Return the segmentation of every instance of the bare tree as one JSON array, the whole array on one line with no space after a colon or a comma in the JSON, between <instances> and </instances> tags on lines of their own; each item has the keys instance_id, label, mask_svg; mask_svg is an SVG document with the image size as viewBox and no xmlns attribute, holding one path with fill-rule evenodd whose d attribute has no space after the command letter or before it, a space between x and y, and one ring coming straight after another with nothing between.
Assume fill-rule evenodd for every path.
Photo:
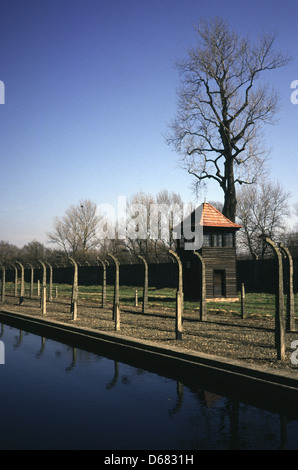
<instances>
[{"instance_id":1,"label":"bare tree","mask_svg":"<svg viewBox=\"0 0 298 470\"><path fill-rule=\"evenodd\" d=\"M98 245L97 233L97 229L100 217L97 213L97 205L89 200L82 200L77 206L72 205L61 218L57 217L54 223L54 231L48 234L49 242L57 244L67 254L76 257L81 256L85 258L88 251Z\"/></svg>"},{"instance_id":2,"label":"bare tree","mask_svg":"<svg viewBox=\"0 0 298 470\"><path fill-rule=\"evenodd\" d=\"M25 261L26 262L37 262L40 260L49 260L52 254L52 250L48 248L47 248L41 243L35 240L33 240L21 248L20 251L21 260Z\"/></svg>"},{"instance_id":3,"label":"bare tree","mask_svg":"<svg viewBox=\"0 0 298 470\"><path fill-rule=\"evenodd\" d=\"M127 202L127 208L126 247L136 260L139 254L147 260L151 259L155 257L156 246L150 236L149 228L150 220L150 205L155 202L153 196L140 191L140 192L134 194Z\"/></svg>"},{"instance_id":4,"label":"bare tree","mask_svg":"<svg viewBox=\"0 0 298 470\"><path fill-rule=\"evenodd\" d=\"M182 222L183 218L190 213L192 209L189 204L189 210L185 212L185 206L179 193L173 192L170 193L168 190L161 190L156 196L156 203L159 208L160 212L160 221L164 227L164 231L160 230L160 238L166 250L170 249L175 251L177 246L177 242L173 235L173 228Z\"/></svg>"},{"instance_id":5,"label":"bare tree","mask_svg":"<svg viewBox=\"0 0 298 470\"><path fill-rule=\"evenodd\" d=\"M222 213L223 209L223 203L219 201L209 201L210 204L214 207L220 212Z\"/></svg>"},{"instance_id":6,"label":"bare tree","mask_svg":"<svg viewBox=\"0 0 298 470\"><path fill-rule=\"evenodd\" d=\"M238 194L238 204L237 215L242 226L238 239L240 246L244 247L249 250L250 254L264 258L266 247L260 238L261 235L266 235L274 241L279 242L283 241L286 234L290 212L289 200L290 194L284 190L279 183L263 182L258 187L244 186Z\"/></svg>"},{"instance_id":7,"label":"bare tree","mask_svg":"<svg viewBox=\"0 0 298 470\"><path fill-rule=\"evenodd\" d=\"M289 228L288 232L285 238L285 243L284 243L290 251L293 257L298 257L298 225L296 221L293 226ZM296 201L293 206L293 214L298 217L298 204Z\"/></svg>"},{"instance_id":8,"label":"bare tree","mask_svg":"<svg viewBox=\"0 0 298 470\"><path fill-rule=\"evenodd\" d=\"M181 155L182 166L195 178L197 189L208 180L213 180L220 185L224 194L223 214L231 220L235 222L237 201L236 196L236 184L254 184L262 172L268 155L261 143L261 128L264 123L273 123L278 107L278 95L265 83L256 81L266 72L285 66L289 60L281 54L272 52L275 36L264 34L257 38L255 45L229 29L228 25L220 18L208 22L201 22L197 29L199 35L200 43L198 47L189 51L189 59L180 61L178 65L181 75L177 117L170 127L171 131L166 141Z\"/></svg>"},{"instance_id":9,"label":"bare tree","mask_svg":"<svg viewBox=\"0 0 298 470\"><path fill-rule=\"evenodd\" d=\"M134 194L127 204L127 211L128 217L126 247L137 258L138 254L142 256L148 261L162 259L169 249L175 249L175 242L172 230L173 226L181 223L183 215L183 203L180 195L174 192L171 193L166 190L162 190L155 196L141 192Z\"/></svg>"},{"instance_id":10,"label":"bare tree","mask_svg":"<svg viewBox=\"0 0 298 470\"><path fill-rule=\"evenodd\" d=\"M20 249L16 246L4 241L0 241L0 264L10 263L15 261L15 260L19 255Z\"/></svg>"}]
</instances>

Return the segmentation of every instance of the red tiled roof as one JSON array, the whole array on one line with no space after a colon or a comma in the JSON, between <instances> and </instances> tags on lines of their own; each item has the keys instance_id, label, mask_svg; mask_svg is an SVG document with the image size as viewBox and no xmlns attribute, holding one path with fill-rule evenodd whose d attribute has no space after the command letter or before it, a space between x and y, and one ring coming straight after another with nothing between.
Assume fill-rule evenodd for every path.
<instances>
[{"instance_id":1,"label":"red tiled roof","mask_svg":"<svg viewBox=\"0 0 298 470\"><path fill-rule=\"evenodd\" d=\"M205 227L232 228L236 230L240 229L242 226L235 223L231 221L227 218L218 210L215 207L208 203L202 203L203 208L200 206L195 209L186 219L173 228L174 231L179 229L180 231L181 224L183 225L187 219L189 221L190 216L191 224L192 228L197 225L202 225ZM195 218L201 214L201 217L199 221ZM201 223L203 219L203 224ZM198 214L197 216L194 214Z\"/></svg>"},{"instance_id":2,"label":"red tiled roof","mask_svg":"<svg viewBox=\"0 0 298 470\"><path fill-rule=\"evenodd\" d=\"M207 203L203 203L203 214L202 212L203 220L203 226L218 227L229 228L233 228L238 229L242 226L235 223L234 223L227 218L219 211L213 206L211 204Z\"/></svg>"}]
</instances>

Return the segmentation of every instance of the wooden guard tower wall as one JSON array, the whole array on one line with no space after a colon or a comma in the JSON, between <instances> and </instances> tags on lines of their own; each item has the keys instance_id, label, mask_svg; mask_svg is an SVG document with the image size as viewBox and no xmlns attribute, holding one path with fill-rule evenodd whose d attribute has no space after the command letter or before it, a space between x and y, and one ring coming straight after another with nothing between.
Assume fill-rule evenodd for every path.
<instances>
[{"instance_id":1,"label":"wooden guard tower wall","mask_svg":"<svg viewBox=\"0 0 298 470\"><path fill-rule=\"evenodd\" d=\"M197 250L201 255L205 263L206 283L206 299L226 298L233 299L238 298L237 291L236 249L236 232L241 226L232 222L221 214L218 210L208 203L204 203L203 206L200 224L203 225L203 244L201 248ZM196 256L194 256L193 251L185 249L186 240L183 235L183 223L182 221L181 238L177 242L177 252L182 262L183 270L183 284L184 294L186 299L199 299L200 293L200 274L199 263Z\"/></svg>"}]
</instances>

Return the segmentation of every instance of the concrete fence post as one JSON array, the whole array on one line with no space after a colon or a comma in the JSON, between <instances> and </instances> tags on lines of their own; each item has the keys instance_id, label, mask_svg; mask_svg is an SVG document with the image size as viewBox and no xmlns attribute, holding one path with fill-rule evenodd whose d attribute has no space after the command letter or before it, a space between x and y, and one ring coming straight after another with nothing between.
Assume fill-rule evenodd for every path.
<instances>
[{"instance_id":1,"label":"concrete fence post","mask_svg":"<svg viewBox=\"0 0 298 470\"><path fill-rule=\"evenodd\" d=\"M202 256L196 251L192 253L199 259L200 263L200 280L201 278L200 287L200 320L202 321L206 321L207 319L206 297L206 279L205 262Z\"/></svg>"},{"instance_id":2,"label":"concrete fence post","mask_svg":"<svg viewBox=\"0 0 298 470\"><path fill-rule=\"evenodd\" d=\"M144 264L144 277L143 294L142 313L146 313L148 308L148 265L146 259L142 256L138 255L138 257Z\"/></svg>"},{"instance_id":3,"label":"concrete fence post","mask_svg":"<svg viewBox=\"0 0 298 470\"><path fill-rule=\"evenodd\" d=\"M33 298L34 290L34 267L30 264L28 264L28 265L30 269L30 295L29 293L30 298Z\"/></svg>"},{"instance_id":4,"label":"concrete fence post","mask_svg":"<svg viewBox=\"0 0 298 470\"><path fill-rule=\"evenodd\" d=\"M105 261L104 261L99 258L96 259L100 262L103 269L102 286L102 308L105 308L106 306L106 265Z\"/></svg>"},{"instance_id":5,"label":"concrete fence post","mask_svg":"<svg viewBox=\"0 0 298 470\"><path fill-rule=\"evenodd\" d=\"M67 257L73 265L74 267L73 285L72 290L71 304L70 311L73 315L73 320L76 321L77 319L78 299L78 265L76 261L71 257Z\"/></svg>"},{"instance_id":6,"label":"concrete fence post","mask_svg":"<svg viewBox=\"0 0 298 470\"><path fill-rule=\"evenodd\" d=\"M17 297L18 293L18 270L17 268L14 264L12 265L15 271L14 289L14 296Z\"/></svg>"},{"instance_id":7,"label":"concrete fence post","mask_svg":"<svg viewBox=\"0 0 298 470\"><path fill-rule=\"evenodd\" d=\"M49 282L49 287L48 300L51 302L53 300L53 296L52 292L53 288L53 271L52 267L50 263L46 262L47 266L48 266L50 271Z\"/></svg>"},{"instance_id":8,"label":"concrete fence post","mask_svg":"<svg viewBox=\"0 0 298 470\"><path fill-rule=\"evenodd\" d=\"M288 248L283 245L280 242L279 247L286 261L287 265L286 274L287 272L287 281L286 286L287 300L286 323L286 330L290 332L295 332L295 307L294 300L293 277L293 261L292 256Z\"/></svg>"},{"instance_id":9,"label":"concrete fence post","mask_svg":"<svg viewBox=\"0 0 298 470\"><path fill-rule=\"evenodd\" d=\"M116 320L116 312L118 308L118 314L120 315L119 293L119 263L116 257L113 255L109 253L107 253L107 257L108 255L114 262L116 271L115 274L115 280L114 293L113 312L113 320L117 321Z\"/></svg>"},{"instance_id":10,"label":"concrete fence post","mask_svg":"<svg viewBox=\"0 0 298 470\"><path fill-rule=\"evenodd\" d=\"M135 307L139 306L138 305L138 290L135 290Z\"/></svg>"},{"instance_id":11,"label":"concrete fence post","mask_svg":"<svg viewBox=\"0 0 298 470\"><path fill-rule=\"evenodd\" d=\"M5 302L6 284L6 269L4 265L1 265L2 273L2 277L1 294L1 303L4 304Z\"/></svg>"},{"instance_id":12,"label":"concrete fence post","mask_svg":"<svg viewBox=\"0 0 298 470\"><path fill-rule=\"evenodd\" d=\"M44 262L43 261L39 261L40 265L41 264L43 271L42 283L41 290L41 307L42 315L45 315L46 313L46 266Z\"/></svg>"},{"instance_id":13,"label":"concrete fence post","mask_svg":"<svg viewBox=\"0 0 298 470\"><path fill-rule=\"evenodd\" d=\"M183 334L183 309L184 305L183 286L182 269L182 265L181 261L179 257L174 251L170 250L168 251L169 255L177 261L178 267L178 286L176 296L176 321L175 326L176 336L176 340L182 340Z\"/></svg>"},{"instance_id":14,"label":"concrete fence post","mask_svg":"<svg viewBox=\"0 0 298 470\"><path fill-rule=\"evenodd\" d=\"M21 305L24 301L25 292L24 275L24 267L21 262L17 261L15 262L20 266L21 272L21 276L20 293L19 302Z\"/></svg>"},{"instance_id":15,"label":"concrete fence post","mask_svg":"<svg viewBox=\"0 0 298 470\"><path fill-rule=\"evenodd\" d=\"M241 288L241 318L244 319L245 317L245 287L244 283L242 283Z\"/></svg>"},{"instance_id":16,"label":"concrete fence post","mask_svg":"<svg viewBox=\"0 0 298 470\"><path fill-rule=\"evenodd\" d=\"M120 308L119 303L120 302L116 303L115 308L115 331L120 331Z\"/></svg>"},{"instance_id":17,"label":"concrete fence post","mask_svg":"<svg viewBox=\"0 0 298 470\"><path fill-rule=\"evenodd\" d=\"M285 333L284 310L284 298L283 275L283 265L281 252L273 241L267 237L265 237L264 240L274 251L277 262L278 272L276 290L276 301L275 324L275 344L277 351L277 359L282 361L285 360Z\"/></svg>"}]
</instances>

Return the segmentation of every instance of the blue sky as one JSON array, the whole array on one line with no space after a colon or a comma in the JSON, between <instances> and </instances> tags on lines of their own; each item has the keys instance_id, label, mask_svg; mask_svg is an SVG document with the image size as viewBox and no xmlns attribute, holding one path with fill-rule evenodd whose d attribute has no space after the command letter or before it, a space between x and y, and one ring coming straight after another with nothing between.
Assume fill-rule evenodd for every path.
<instances>
[{"instance_id":1,"label":"blue sky","mask_svg":"<svg viewBox=\"0 0 298 470\"><path fill-rule=\"evenodd\" d=\"M164 138L168 124L175 116L177 100L176 90L179 84L175 61L186 56L186 50L196 45L197 35L194 26L202 18L221 16L227 20L233 28L253 38L262 30L279 32L274 48L292 56L293 60L286 68L272 72L268 78L281 95L281 106L278 125L264 129L266 144L271 147L271 180L280 182L292 195L291 203L298 202L297 176L298 162L298 106L291 103L291 82L298 79L298 30L297 26L298 4L296 0L209 1L191 0L2 0L0 6L0 79L5 83L5 104L0 105L1 176L0 205L0 239L22 246L34 239L45 244L48 232L52 230L55 216L62 216L67 208L81 199L90 199L98 204L113 204L116 208L118 196L129 197L140 190L154 194L163 189L179 192L185 202L193 201L192 178L178 166L178 157L167 145ZM205 195L208 200L222 200L222 193L214 186L210 185Z\"/></svg>"}]
</instances>

